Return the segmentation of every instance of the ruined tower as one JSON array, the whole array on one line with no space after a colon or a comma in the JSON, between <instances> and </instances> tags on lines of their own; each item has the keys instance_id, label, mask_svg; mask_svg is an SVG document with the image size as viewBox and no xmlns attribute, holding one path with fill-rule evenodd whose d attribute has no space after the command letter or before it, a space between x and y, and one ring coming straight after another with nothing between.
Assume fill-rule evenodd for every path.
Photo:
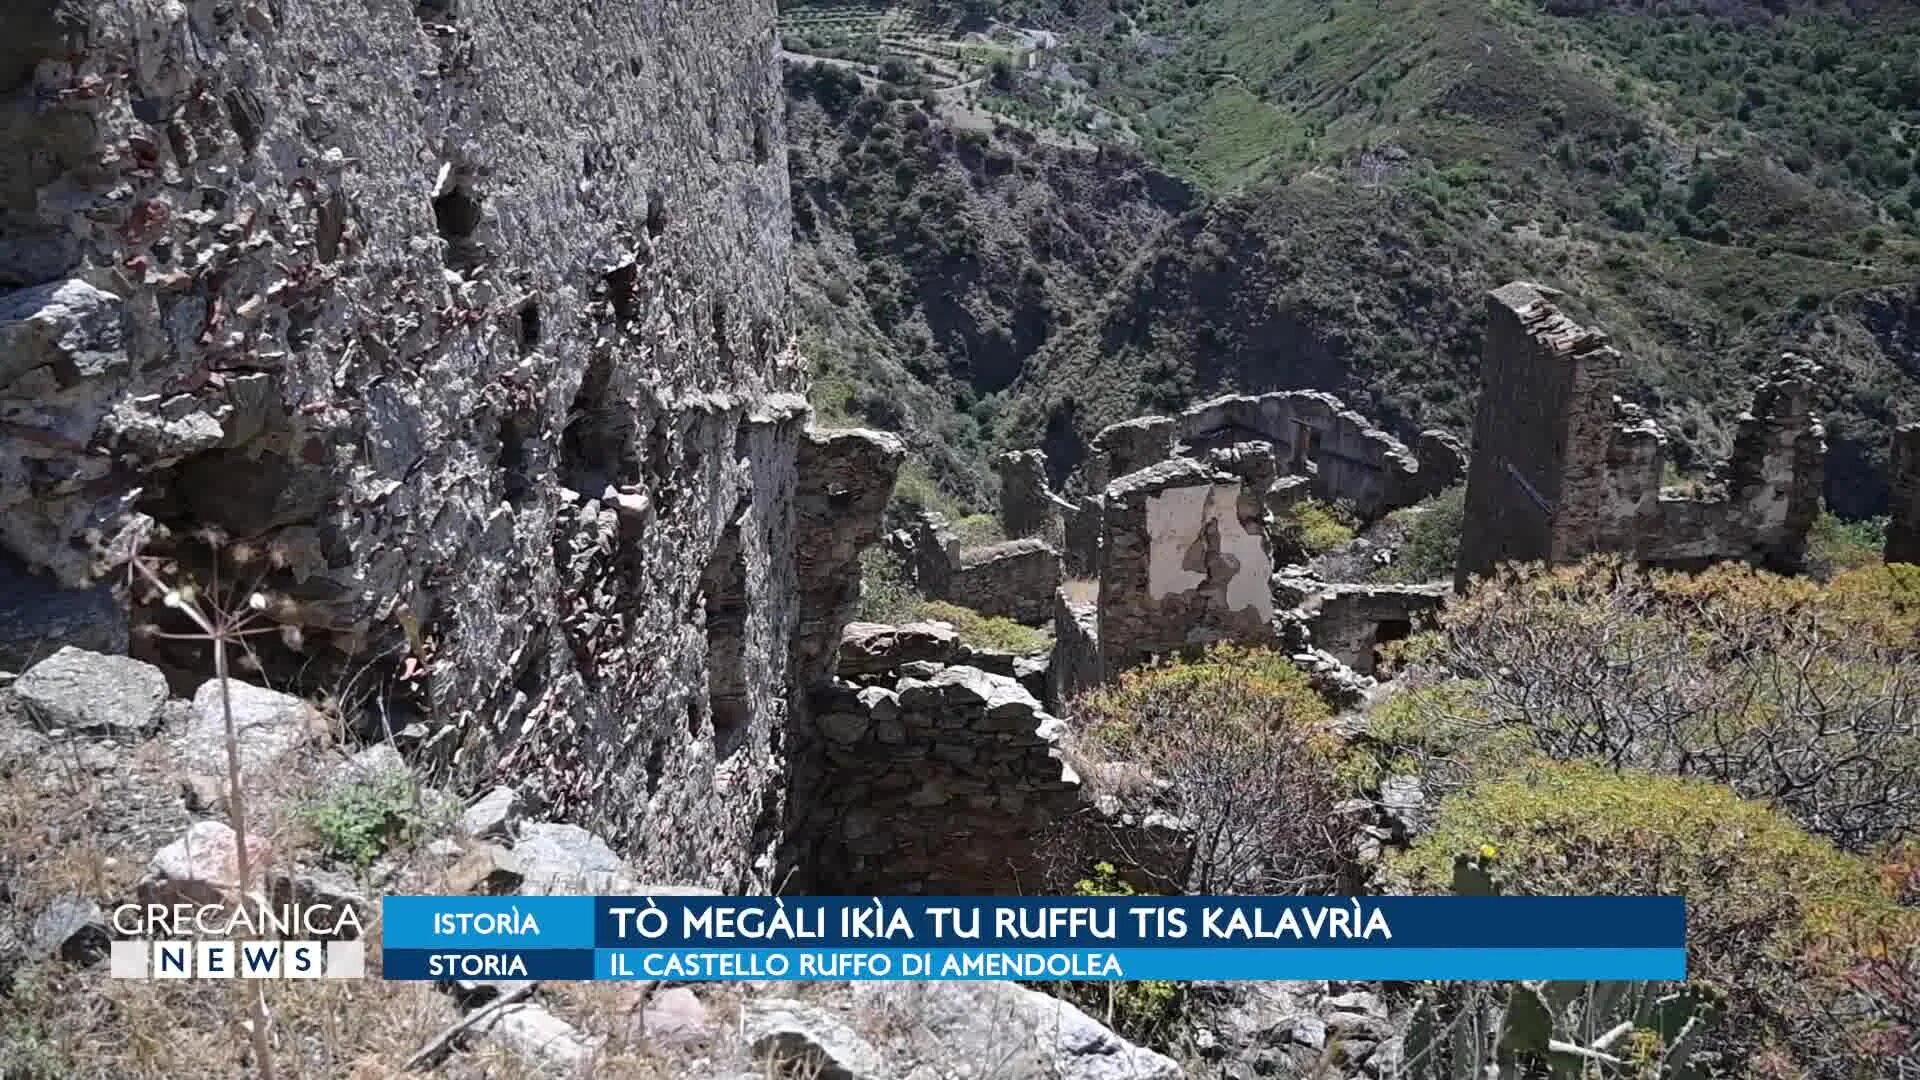
<instances>
[{"instance_id":1,"label":"ruined tower","mask_svg":"<svg viewBox=\"0 0 1920 1080\"><path fill-rule=\"evenodd\" d=\"M1616 552L1659 567L1694 569L1727 560L1745 561L1779 572L1795 572L1804 560L1808 531L1819 512L1826 446L1817 406L1820 368L1790 353L1756 387L1751 407L1737 418L1731 455L1716 470L1704 496L1662 490L1667 436L1641 409L1614 396L1624 363L1604 334L1575 324L1553 304L1554 291L1516 282L1491 293L1483 368L1483 388L1476 423L1456 586L1508 562L1567 563L1598 552Z\"/></svg>"},{"instance_id":2,"label":"ruined tower","mask_svg":"<svg viewBox=\"0 0 1920 1080\"><path fill-rule=\"evenodd\" d=\"M1578 325L1552 304L1558 291L1516 281L1489 294L1481 392L1475 424L1456 585L1508 561L1560 561L1593 551L1597 528L1592 510L1601 504L1614 417L1613 392L1623 360L1604 334Z\"/></svg>"}]
</instances>

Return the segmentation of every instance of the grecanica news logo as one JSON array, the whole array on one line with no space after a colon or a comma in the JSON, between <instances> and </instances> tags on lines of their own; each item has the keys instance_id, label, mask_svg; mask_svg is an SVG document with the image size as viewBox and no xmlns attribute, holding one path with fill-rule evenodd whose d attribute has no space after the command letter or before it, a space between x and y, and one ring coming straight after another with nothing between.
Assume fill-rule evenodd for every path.
<instances>
[{"instance_id":1,"label":"grecanica news logo","mask_svg":"<svg viewBox=\"0 0 1920 1080\"><path fill-rule=\"evenodd\" d=\"M317 902L273 905L175 904L123 904L113 909L110 921L117 937L110 945L109 974L115 978L154 979L358 979L366 976L362 918L352 905Z\"/></svg>"}]
</instances>

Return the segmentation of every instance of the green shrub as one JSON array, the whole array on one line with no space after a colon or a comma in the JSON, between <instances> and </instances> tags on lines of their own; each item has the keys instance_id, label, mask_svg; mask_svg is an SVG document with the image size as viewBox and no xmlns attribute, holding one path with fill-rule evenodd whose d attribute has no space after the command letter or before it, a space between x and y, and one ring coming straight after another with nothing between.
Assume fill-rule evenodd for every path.
<instances>
[{"instance_id":1,"label":"green shrub","mask_svg":"<svg viewBox=\"0 0 1920 1080\"><path fill-rule=\"evenodd\" d=\"M988 546L1002 542L1006 537L995 514L978 513L964 516L952 522L952 531L963 549Z\"/></svg>"},{"instance_id":2,"label":"green shrub","mask_svg":"<svg viewBox=\"0 0 1920 1080\"><path fill-rule=\"evenodd\" d=\"M1551 570L1515 569L1483 581L1441 613L1437 629L1402 644L1392 655L1406 676L1373 737L1409 740L1384 749L1424 757L1442 784L1464 779L1523 748L1562 760L1587 758L1658 771L1694 774L1728 784L1747 797L1769 799L1808 828L1853 849L1920 832L1920 793L1909 780L1920 767L1920 736L1911 723L1920 701L1920 568L1872 566L1841 573L1825 585L1729 563L1698 574L1650 572L1610 557Z\"/></svg>"},{"instance_id":3,"label":"green shrub","mask_svg":"<svg viewBox=\"0 0 1920 1080\"><path fill-rule=\"evenodd\" d=\"M389 849L419 834L425 827L410 774L396 768L361 777L341 785L302 808L301 816L328 858L363 869Z\"/></svg>"},{"instance_id":4,"label":"green shrub","mask_svg":"<svg viewBox=\"0 0 1920 1080\"><path fill-rule=\"evenodd\" d=\"M1182 984L1159 980L1142 980L1099 983L1057 983L1056 992L1094 1014L1102 1016L1106 1024L1125 1037L1147 1045L1161 1044L1183 1013L1186 997ZM1091 897L1128 897L1142 894L1120 876L1112 862L1096 863L1091 876L1075 883L1075 895Z\"/></svg>"},{"instance_id":5,"label":"green shrub","mask_svg":"<svg viewBox=\"0 0 1920 1080\"><path fill-rule=\"evenodd\" d=\"M1847 521L1824 509L1809 531L1807 565L1809 572L1824 578L1836 573L1870 566L1880 561L1886 541L1887 517Z\"/></svg>"},{"instance_id":6,"label":"green shrub","mask_svg":"<svg viewBox=\"0 0 1920 1080\"><path fill-rule=\"evenodd\" d=\"M858 617L860 621L884 623L899 623L913 620L924 601L909 579L906 569L895 555L877 544L860 553L861 589Z\"/></svg>"},{"instance_id":7,"label":"green shrub","mask_svg":"<svg viewBox=\"0 0 1920 1080\"><path fill-rule=\"evenodd\" d=\"M923 601L914 609L913 618L942 621L953 624L963 644L979 649L1027 655L1046 651L1052 644L1051 636L1044 631L1021 624L1005 617L987 616L971 609L945 601Z\"/></svg>"},{"instance_id":8,"label":"green shrub","mask_svg":"<svg viewBox=\"0 0 1920 1080\"><path fill-rule=\"evenodd\" d=\"M1355 522L1349 513L1337 506L1313 499L1306 499L1290 508L1283 524L1291 528L1302 548L1311 554L1321 554L1352 541L1356 535Z\"/></svg>"},{"instance_id":9,"label":"green shrub","mask_svg":"<svg viewBox=\"0 0 1920 1080\"><path fill-rule=\"evenodd\" d=\"M1190 840L1171 864L1129 868L1168 891L1195 893L1306 893L1327 891L1340 883L1352 850L1345 820L1333 809L1348 792L1344 747L1327 731L1328 709L1306 678L1283 653L1222 645L1196 660L1165 663L1123 674L1119 681L1090 691L1069 706L1072 753L1090 767L1121 763L1154 778L1170 809L1190 825Z\"/></svg>"},{"instance_id":10,"label":"green shrub","mask_svg":"<svg viewBox=\"0 0 1920 1080\"><path fill-rule=\"evenodd\" d=\"M1456 563L1464 521L1464 485L1458 485L1436 495L1415 507L1395 512L1393 516L1407 523L1405 536L1394 562L1387 568L1386 579L1400 582L1422 582L1451 577Z\"/></svg>"},{"instance_id":11,"label":"green shrub","mask_svg":"<svg viewBox=\"0 0 1920 1080\"><path fill-rule=\"evenodd\" d=\"M1687 898L1689 983L1720 994L1728 1011L1708 1037L1735 1060L1750 1061L1763 1052L1785 1053L1803 1062L1825 1051L1834 1036L1812 1021L1821 996L1839 992L1831 966L1812 959L1838 930L1872 924L1895 929L1910 943L1911 921L1883 891L1874 865L1802 830L1788 818L1710 781L1611 769L1598 764L1538 762L1506 777L1481 782L1442 800L1432 832L1386 861L1389 887L1423 893L1449 892L1457 856L1476 856L1502 893L1536 895L1680 895Z\"/></svg>"}]
</instances>

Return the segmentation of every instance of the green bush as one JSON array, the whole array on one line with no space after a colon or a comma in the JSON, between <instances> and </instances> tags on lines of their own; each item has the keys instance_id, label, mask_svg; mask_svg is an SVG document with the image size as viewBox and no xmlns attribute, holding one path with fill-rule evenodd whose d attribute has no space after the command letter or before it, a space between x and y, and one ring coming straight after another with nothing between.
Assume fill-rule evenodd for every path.
<instances>
[{"instance_id":1,"label":"green bush","mask_svg":"<svg viewBox=\"0 0 1920 1080\"><path fill-rule=\"evenodd\" d=\"M1321 554L1352 541L1356 535L1355 522L1351 515L1339 506L1314 499L1306 499L1290 507L1282 524L1293 532L1302 548L1310 554Z\"/></svg>"},{"instance_id":2,"label":"green bush","mask_svg":"<svg viewBox=\"0 0 1920 1080\"><path fill-rule=\"evenodd\" d=\"M1824 578L1840 572L1871 566L1881 560L1885 544L1888 519L1884 517L1849 521L1823 510L1809 531L1807 565L1809 572Z\"/></svg>"},{"instance_id":3,"label":"green bush","mask_svg":"<svg viewBox=\"0 0 1920 1080\"><path fill-rule=\"evenodd\" d=\"M1876 565L1843 572L1827 584L1726 564L1698 574L1650 572L1612 557L1549 570L1516 569L1482 581L1441 613L1436 629L1401 644L1392 655L1404 676L1373 734L1385 754L1406 753L1425 762L1439 784L1462 782L1522 748L1556 759L1593 759L1656 771L1694 774L1727 784L1746 797L1768 799L1808 828L1852 850L1920 832L1920 794L1909 779L1920 769L1920 735L1911 723L1920 702L1920 568Z\"/></svg>"},{"instance_id":4,"label":"green bush","mask_svg":"<svg viewBox=\"0 0 1920 1080\"><path fill-rule=\"evenodd\" d=\"M1196 660L1175 661L1137 670L1082 696L1068 707L1072 752L1090 768L1120 763L1155 779L1169 808L1191 826L1188 846L1166 865L1129 867L1167 891L1193 893L1325 893L1341 883L1352 851L1348 822L1334 808L1348 792L1344 747L1327 731L1328 707L1284 653L1222 645Z\"/></svg>"},{"instance_id":5,"label":"green bush","mask_svg":"<svg viewBox=\"0 0 1920 1080\"><path fill-rule=\"evenodd\" d=\"M918 619L942 621L953 624L963 644L979 649L1028 655L1046 651L1052 644L1051 636L1044 631L1024 625L1004 617L987 616L968 608L947 601L921 601L913 615Z\"/></svg>"},{"instance_id":6,"label":"green bush","mask_svg":"<svg viewBox=\"0 0 1920 1080\"><path fill-rule=\"evenodd\" d=\"M914 587L899 559L886 548L875 545L860 553L861 589L858 619L865 622L894 623L912 621L924 600Z\"/></svg>"},{"instance_id":7,"label":"green bush","mask_svg":"<svg viewBox=\"0 0 1920 1080\"><path fill-rule=\"evenodd\" d=\"M1423 582L1452 577L1455 566L1464 522L1464 485L1459 485L1438 494L1414 507L1395 512L1393 516L1407 524L1405 536L1394 562L1389 566L1385 575L1388 580L1400 582Z\"/></svg>"},{"instance_id":8,"label":"green bush","mask_svg":"<svg viewBox=\"0 0 1920 1080\"><path fill-rule=\"evenodd\" d=\"M301 816L328 858L363 869L394 846L420 833L425 827L410 774L396 768L357 778L332 790L302 808Z\"/></svg>"},{"instance_id":9,"label":"green bush","mask_svg":"<svg viewBox=\"0 0 1920 1080\"><path fill-rule=\"evenodd\" d=\"M1182 984L1159 980L1101 982L1072 982L1056 984L1055 992L1103 1019L1108 1026L1127 1038L1148 1045L1162 1044L1183 1013L1186 997ZM1075 883L1075 895L1091 897L1128 897L1142 894L1120 876L1112 862L1096 863L1091 876Z\"/></svg>"},{"instance_id":10,"label":"green bush","mask_svg":"<svg viewBox=\"0 0 1920 1080\"><path fill-rule=\"evenodd\" d=\"M1708 781L1611 769L1599 764L1538 762L1514 774L1478 783L1441 801L1433 830L1406 851L1390 856L1384 869L1390 888L1425 893L1450 891L1457 856L1475 856L1504 895L1679 895L1687 898L1688 982L1721 995L1728 1011L1708 1037L1735 1061L1751 1061L1763 1053L1783 1053L1802 1063L1827 1052L1835 1033L1820 1034L1818 997L1839 993L1831 966L1813 959L1838 931L1872 924L1897 929L1910 943L1911 921L1883 891L1874 865L1809 834L1783 815Z\"/></svg>"}]
</instances>

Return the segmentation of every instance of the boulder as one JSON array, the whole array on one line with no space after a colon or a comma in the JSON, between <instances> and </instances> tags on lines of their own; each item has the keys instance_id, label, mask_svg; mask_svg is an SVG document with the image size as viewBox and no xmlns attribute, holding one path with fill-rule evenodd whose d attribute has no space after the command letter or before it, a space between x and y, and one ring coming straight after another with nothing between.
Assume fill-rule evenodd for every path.
<instances>
[{"instance_id":1,"label":"boulder","mask_svg":"<svg viewBox=\"0 0 1920 1080\"><path fill-rule=\"evenodd\" d=\"M699 997L689 988L676 986L661 990L650 998L642 1011L642 1029L646 1038L656 1042L673 1045L700 1042L711 1035L713 1024L709 1011Z\"/></svg>"},{"instance_id":2,"label":"boulder","mask_svg":"<svg viewBox=\"0 0 1920 1080\"><path fill-rule=\"evenodd\" d=\"M611 895L629 892L624 886L631 884L627 865L600 837L576 825L549 823L530 823L523 826L512 851L520 862L524 878L520 891L528 896L573 893Z\"/></svg>"},{"instance_id":3,"label":"boulder","mask_svg":"<svg viewBox=\"0 0 1920 1080\"><path fill-rule=\"evenodd\" d=\"M832 1013L803 1001L778 996L751 1000L742 1008L741 1033L756 1057L766 1063L771 1076L802 1077L812 1080L883 1080L889 1073L881 1056L873 1047Z\"/></svg>"},{"instance_id":4,"label":"boulder","mask_svg":"<svg viewBox=\"0 0 1920 1080\"><path fill-rule=\"evenodd\" d=\"M524 812L524 802L518 790L509 785L500 785L493 788L462 812L459 826L464 834L479 839L509 839Z\"/></svg>"},{"instance_id":5,"label":"boulder","mask_svg":"<svg viewBox=\"0 0 1920 1080\"><path fill-rule=\"evenodd\" d=\"M1170 1058L1132 1044L1066 1001L1004 981L918 983L859 983L852 989L859 1008L886 1015L912 1018L913 1028L930 1044L914 1048L915 1059L968 1063L974 1067L961 1075L998 1080L1181 1080L1183 1070Z\"/></svg>"},{"instance_id":6,"label":"boulder","mask_svg":"<svg viewBox=\"0 0 1920 1080\"><path fill-rule=\"evenodd\" d=\"M266 773L280 758L321 733L318 714L302 699L229 677L227 692L230 700L243 775ZM188 773L223 777L227 776L226 729L220 682L216 677L203 683L193 697L193 719L177 743Z\"/></svg>"},{"instance_id":7,"label":"boulder","mask_svg":"<svg viewBox=\"0 0 1920 1080\"><path fill-rule=\"evenodd\" d=\"M80 897L62 897L47 906L35 920L27 934L27 955L35 959L58 958L68 963L84 966L96 962L108 954L111 941L109 930L99 905Z\"/></svg>"},{"instance_id":8,"label":"boulder","mask_svg":"<svg viewBox=\"0 0 1920 1080\"><path fill-rule=\"evenodd\" d=\"M504 895L519 889L526 876L523 862L514 852L491 844L481 844L447 870L445 889L451 895L469 894Z\"/></svg>"},{"instance_id":9,"label":"boulder","mask_svg":"<svg viewBox=\"0 0 1920 1080\"><path fill-rule=\"evenodd\" d=\"M596 1041L536 1003L518 1003L502 1009L474 1025L474 1030L495 1039L524 1057L547 1064L568 1073L584 1068L590 1061L596 1048Z\"/></svg>"},{"instance_id":10,"label":"boulder","mask_svg":"<svg viewBox=\"0 0 1920 1080\"><path fill-rule=\"evenodd\" d=\"M226 901L238 887L238 841L236 832L224 822L207 820L194 823L181 838L163 847L151 858L145 878L138 885L141 903L179 904L212 904ZM250 867L257 876L264 868L271 848L265 839L257 836L247 838Z\"/></svg>"},{"instance_id":11,"label":"boulder","mask_svg":"<svg viewBox=\"0 0 1920 1080\"><path fill-rule=\"evenodd\" d=\"M941 689L946 703L951 706L973 706L982 708L988 716L997 719L1027 719L1042 711L1038 700L1013 678L963 666L951 666L943 670L928 681Z\"/></svg>"},{"instance_id":12,"label":"boulder","mask_svg":"<svg viewBox=\"0 0 1920 1080\"><path fill-rule=\"evenodd\" d=\"M1423 832L1428 824L1428 804L1419 776L1409 775L1392 775L1383 779L1380 785L1380 799L1382 816L1397 838L1403 842Z\"/></svg>"},{"instance_id":13,"label":"boulder","mask_svg":"<svg viewBox=\"0 0 1920 1080\"><path fill-rule=\"evenodd\" d=\"M338 787L378 780L389 777L409 777L410 770L405 760L391 743L374 743L356 752L333 768L329 775L329 786Z\"/></svg>"},{"instance_id":14,"label":"boulder","mask_svg":"<svg viewBox=\"0 0 1920 1080\"><path fill-rule=\"evenodd\" d=\"M30 717L42 726L99 735L143 735L152 731L161 721L168 694L165 676L158 668L126 656L107 655L67 646L27 670L15 683L14 691Z\"/></svg>"}]
</instances>

